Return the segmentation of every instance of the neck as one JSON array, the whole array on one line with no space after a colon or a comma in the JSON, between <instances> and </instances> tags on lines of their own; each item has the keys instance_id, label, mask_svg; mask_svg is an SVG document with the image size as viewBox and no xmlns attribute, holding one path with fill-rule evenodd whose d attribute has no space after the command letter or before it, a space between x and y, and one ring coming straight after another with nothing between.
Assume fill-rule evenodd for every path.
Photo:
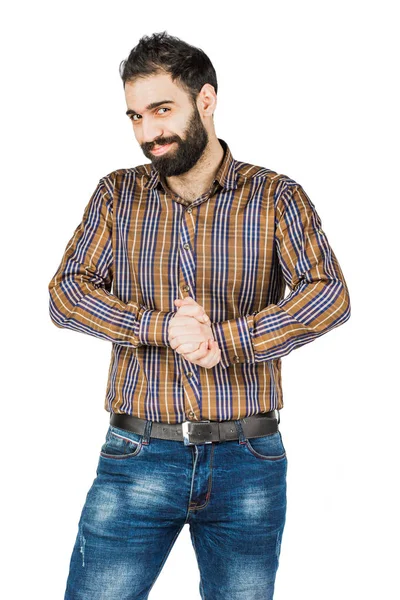
<instances>
[{"instance_id":1,"label":"neck","mask_svg":"<svg viewBox=\"0 0 400 600\"><path fill-rule=\"evenodd\" d=\"M186 199L193 200L209 190L213 182L224 157L224 150L217 137L214 136L210 138L202 156L193 168L188 172L178 176L166 177L166 182L168 186L173 192Z\"/></svg>"}]
</instances>

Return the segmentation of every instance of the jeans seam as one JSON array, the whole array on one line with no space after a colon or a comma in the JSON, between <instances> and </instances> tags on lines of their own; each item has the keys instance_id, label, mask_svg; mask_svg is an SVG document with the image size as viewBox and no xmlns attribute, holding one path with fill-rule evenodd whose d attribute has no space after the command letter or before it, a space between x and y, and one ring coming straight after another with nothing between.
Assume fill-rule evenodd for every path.
<instances>
[{"instance_id":1,"label":"jeans seam","mask_svg":"<svg viewBox=\"0 0 400 600\"><path fill-rule=\"evenodd\" d=\"M246 446L251 453L256 457L262 459L271 461L271 462L285 458L286 454L286 452L280 455L274 456L269 456L263 455L259 453L252 447L250 442L247 439L246 444Z\"/></svg>"},{"instance_id":2,"label":"jeans seam","mask_svg":"<svg viewBox=\"0 0 400 600\"><path fill-rule=\"evenodd\" d=\"M201 571L199 559L195 542L195 534L193 530L191 529L190 531L194 549L195 551L197 561L200 574L200 581L202 592L203 595L202 600L206 600L205 597L203 583L203 579Z\"/></svg>"},{"instance_id":3,"label":"jeans seam","mask_svg":"<svg viewBox=\"0 0 400 600\"><path fill-rule=\"evenodd\" d=\"M134 451L126 454L110 454L101 450L100 454L102 457L110 459L115 460L127 459L135 457L139 455L143 447L142 441L140 441Z\"/></svg>"},{"instance_id":4,"label":"jeans seam","mask_svg":"<svg viewBox=\"0 0 400 600\"><path fill-rule=\"evenodd\" d=\"M142 447L141 445L132 453L118 455L108 454L102 451L100 451L100 455L105 458L116 460L127 459L135 457L140 453Z\"/></svg>"},{"instance_id":5,"label":"jeans seam","mask_svg":"<svg viewBox=\"0 0 400 600\"><path fill-rule=\"evenodd\" d=\"M124 440L128 442L128 443L132 443L136 445L138 445L142 442L140 441L132 440L132 439L126 436L124 436L116 432L112 431L109 433L114 436Z\"/></svg>"},{"instance_id":6,"label":"jeans seam","mask_svg":"<svg viewBox=\"0 0 400 600\"><path fill-rule=\"evenodd\" d=\"M166 552L158 571L157 572L153 580L153 582L149 589L148 593L146 597L147 599L150 592L155 584L158 577L169 555L170 551L176 540L178 536L182 530L185 524L185 522L179 529L176 533L171 542Z\"/></svg>"},{"instance_id":7,"label":"jeans seam","mask_svg":"<svg viewBox=\"0 0 400 600\"><path fill-rule=\"evenodd\" d=\"M189 506L189 511L198 510L205 508L208 504L210 500L211 494L212 485L213 473L213 463L215 446L216 445L212 444L211 452L210 465L210 474L208 482L208 488L205 501L202 505L196 506L192 508L190 508L190 503Z\"/></svg>"}]
</instances>

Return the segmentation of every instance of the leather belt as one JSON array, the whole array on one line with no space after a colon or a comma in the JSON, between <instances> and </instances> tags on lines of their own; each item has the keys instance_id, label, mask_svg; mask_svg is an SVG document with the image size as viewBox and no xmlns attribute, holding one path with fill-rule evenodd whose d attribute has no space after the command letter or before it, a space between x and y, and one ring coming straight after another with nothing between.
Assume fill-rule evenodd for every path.
<instances>
[{"instance_id":1,"label":"leather belt","mask_svg":"<svg viewBox=\"0 0 400 600\"><path fill-rule=\"evenodd\" d=\"M182 441L187 445L201 444L239 439L238 432L234 420L217 421L203 420L201 421L186 421L176 424L152 421L150 437L162 439ZM280 420L279 410L274 410L267 412L259 413L238 420L241 424L245 438L260 437L277 431ZM144 434L147 420L123 413L111 413L110 420L111 425L139 434Z\"/></svg>"}]
</instances>

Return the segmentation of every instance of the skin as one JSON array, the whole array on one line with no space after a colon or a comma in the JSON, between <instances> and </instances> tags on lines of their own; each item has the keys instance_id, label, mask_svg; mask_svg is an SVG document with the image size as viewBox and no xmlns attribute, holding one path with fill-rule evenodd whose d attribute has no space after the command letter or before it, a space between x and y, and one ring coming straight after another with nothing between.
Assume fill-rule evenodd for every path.
<instances>
[{"instance_id":1,"label":"skin","mask_svg":"<svg viewBox=\"0 0 400 600\"><path fill-rule=\"evenodd\" d=\"M159 171L168 188L177 195L190 201L211 190L216 174L223 159L224 151L215 133L213 116L217 103L217 98L213 85L204 84L197 97L195 107L187 92L167 73L160 71L159 73L125 83L125 97L128 111L134 111L134 114L128 114L136 139L145 155ZM188 361L210 369L220 361L221 352L211 330L210 321L203 308L191 296L173 300L178 309L170 322L168 333L171 347ZM171 143L172 144L163 155L152 154L151 149ZM159 106L147 109L149 103L162 102ZM172 100L174 104L163 101Z\"/></svg>"}]
</instances>

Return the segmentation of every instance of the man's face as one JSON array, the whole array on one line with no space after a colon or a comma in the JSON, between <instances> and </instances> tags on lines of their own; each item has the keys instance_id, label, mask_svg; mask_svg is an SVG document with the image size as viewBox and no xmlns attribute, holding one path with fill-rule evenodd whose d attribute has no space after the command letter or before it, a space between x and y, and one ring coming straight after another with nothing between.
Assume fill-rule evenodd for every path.
<instances>
[{"instance_id":1,"label":"man's face","mask_svg":"<svg viewBox=\"0 0 400 600\"><path fill-rule=\"evenodd\" d=\"M135 136L141 147L144 154L164 177L180 175L187 172L197 163L208 143L208 133L201 119L197 106L193 106L190 98L180 87L173 83L169 74L159 74L125 84L125 97ZM157 103L157 106L147 107L152 103ZM159 148L160 153L152 153Z\"/></svg>"}]
</instances>

